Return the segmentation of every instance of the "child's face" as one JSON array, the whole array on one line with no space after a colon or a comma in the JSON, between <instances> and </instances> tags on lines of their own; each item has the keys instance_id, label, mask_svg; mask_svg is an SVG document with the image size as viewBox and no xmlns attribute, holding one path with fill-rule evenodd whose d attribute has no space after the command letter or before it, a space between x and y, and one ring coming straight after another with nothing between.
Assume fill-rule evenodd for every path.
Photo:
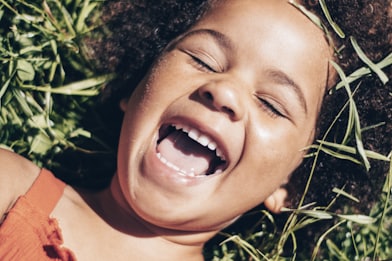
<instances>
[{"instance_id":1,"label":"child's face","mask_svg":"<svg viewBox=\"0 0 392 261\"><path fill-rule=\"evenodd\" d=\"M230 0L214 8L198 23L168 47L128 101L119 145L118 174L122 191L128 203L141 218L157 226L181 230L211 231L221 229L239 215L262 202L286 181L291 172L300 164L303 154L302 149L312 141L317 116L327 82L330 51L321 31L301 13L285 0ZM198 136L199 142L193 142L184 131L191 136Z\"/></svg>"}]
</instances>

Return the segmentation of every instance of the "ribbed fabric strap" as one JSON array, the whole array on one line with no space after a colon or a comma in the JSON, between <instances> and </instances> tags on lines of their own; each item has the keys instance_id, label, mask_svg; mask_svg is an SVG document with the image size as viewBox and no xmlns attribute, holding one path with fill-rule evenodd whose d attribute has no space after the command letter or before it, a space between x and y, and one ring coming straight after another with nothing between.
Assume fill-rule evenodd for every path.
<instances>
[{"instance_id":1,"label":"ribbed fabric strap","mask_svg":"<svg viewBox=\"0 0 392 261\"><path fill-rule=\"evenodd\" d=\"M66 184L60 180L54 177L52 173L46 169L42 169L39 175L32 185L31 187L25 195L26 198L34 205L39 207L45 214L49 216L58 202L62 195Z\"/></svg>"}]
</instances>

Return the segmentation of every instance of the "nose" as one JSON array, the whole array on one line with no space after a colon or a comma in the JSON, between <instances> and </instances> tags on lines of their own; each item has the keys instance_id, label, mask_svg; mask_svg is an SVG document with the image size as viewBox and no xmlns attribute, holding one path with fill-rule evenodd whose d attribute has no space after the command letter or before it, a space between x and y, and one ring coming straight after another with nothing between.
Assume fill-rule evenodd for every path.
<instances>
[{"instance_id":1,"label":"nose","mask_svg":"<svg viewBox=\"0 0 392 261\"><path fill-rule=\"evenodd\" d=\"M198 89L199 96L200 96L204 104L211 107L216 110L225 114L233 121L237 121L242 119L244 115L244 108L241 99L240 93L237 87L232 83L222 81L218 82L211 83L204 85Z\"/></svg>"}]
</instances>

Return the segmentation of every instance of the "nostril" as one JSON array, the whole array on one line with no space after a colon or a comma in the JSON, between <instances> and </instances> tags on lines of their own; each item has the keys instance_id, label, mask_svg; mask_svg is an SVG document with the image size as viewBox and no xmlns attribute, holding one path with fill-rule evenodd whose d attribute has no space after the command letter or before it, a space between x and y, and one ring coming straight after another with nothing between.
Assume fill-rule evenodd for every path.
<instances>
[{"instance_id":1,"label":"nostril","mask_svg":"<svg viewBox=\"0 0 392 261\"><path fill-rule=\"evenodd\" d=\"M203 95L206 100L213 101L214 99L212 93L208 91L205 91Z\"/></svg>"},{"instance_id":2,"label":"nostril","mask_svg":"<svg viewBox=\"0 0 392 261\"><path fill-rule=\"evenodd\" d=\"M231 117L235 116L235 112L230 108L226 106L223 106L221 110L226 113Z\"/></svg>"}]
</instances>

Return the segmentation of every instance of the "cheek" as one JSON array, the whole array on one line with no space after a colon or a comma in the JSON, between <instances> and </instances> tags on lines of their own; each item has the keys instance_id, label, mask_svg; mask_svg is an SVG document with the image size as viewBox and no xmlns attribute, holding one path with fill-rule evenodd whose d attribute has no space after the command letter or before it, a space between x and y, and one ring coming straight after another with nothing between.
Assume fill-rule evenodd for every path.
<instances>
[{"instance_id":1,"label":"cheek","mask_svg":"<svg viewBox=\"0 0 392 261\"><path fill-rule=\"evenodd\" d=\"M297 129L294 125L285 123L281 125L278 122L272 123L268 125L267 124L255 126L247 141L246 141L250 151L250 157L252 160L252 165L257 166L256 168L270 170L269 174L277 178L286 178L299 165L302 160L304 153L302 150L312 142L313 124L309 124L307 128L303 128Z\"/></svg>"}]
</instances>

